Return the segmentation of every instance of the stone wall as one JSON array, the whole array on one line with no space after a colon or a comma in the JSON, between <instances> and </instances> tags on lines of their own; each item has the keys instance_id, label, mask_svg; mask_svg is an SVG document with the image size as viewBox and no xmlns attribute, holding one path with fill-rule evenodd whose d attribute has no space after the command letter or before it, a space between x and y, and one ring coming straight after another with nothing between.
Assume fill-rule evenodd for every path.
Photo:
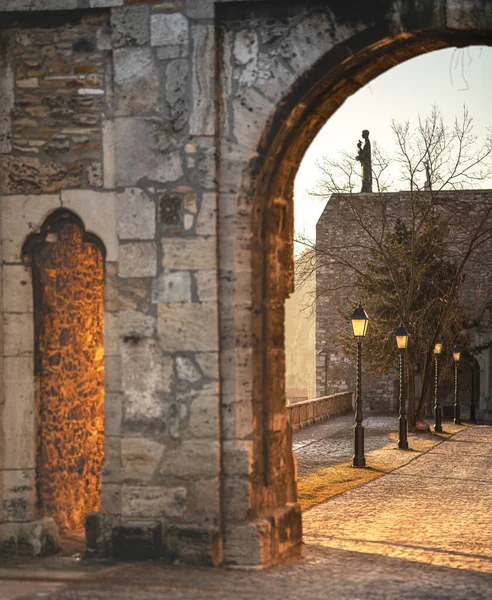
<instances>
[{"instance_id":1,"label":"stone wall","mask_svg":"<svg viewBox=\"0 0 492 600\"><path fill-rule=\"evenodd\" d=\"M301 521L285 401L284 301L292 291L293 182L299 161L318 130L351 93L393 65L421 53L452 45L483 42L490 35L491 11L479 0L400 2L368 0L353 7L339 2L171 0L5 0L1 1L0 120L3 333L0 337L2 365L0 411L0 540L39 553L57 541L52 525L46 517L35 524L35 415L39 399L34 380L34 345L31 271L22 261L21 246L59 208L70 210L105 247L104 349L105 353L105 456L101 482L101 512L89 515L88 546L97 552L144 554L210 564L265 566L301 551ZM27 507L21 519L10 510L20 500Z\"/></svg>"},{"instance_id":2,"label":"stone wall","mask_svg":"<svg viewBox=\"0 0 492 600\"><path fill-rule=\"evenodd\" d=\"M317 267L316 340L317 366L317 395L335 393L355 388L355 370L352 362L341 349L340 333L350 331L349 316L355 300L350 284L353 273L339 262L321 259ZM358 248L371 244L355 221L355 214L361 215L373 234L377 236L381 229L381 206L385 206L388 230L397 218L407 221L410 217L409 210L409 196L404 192L382 194L336 194L330 198L317 224L316 238L321 254L331 247L346 248L339 252L350 254L349 262L363 264L366 253ZM364 409L375 411L390 411L398 409L398 387L397 354L395 345L395 368L386 373L370 374L363 369L362 391ZM463 297L472 310L474 306L485 306L492 293L492 278L481 262L470 260L467 266ZM440 192L433 201L452 210L453 202L466 202L468 206L468 216L473 218L473 207L487 206L492 200L492 192L488 190L462 190L454 192ZM441 390L441 404L453 403L453 387L448 383ZM490 399L490 394L482 387L481 409L485 411ZM485 334L486 323L482 332L478 330L473 334L480 346L479 338ZM463 390L462 399L469 403L470 388ZM490 243L478 250L483 254L491 251ZM455 228L455 243L459 245L459 230ZM362 365L364 362L364 343L362 349ZM448 360L452 349L447 348ZM461 213L455 209L456 219ZM476 211L477 219L482 213ZM370 336L370 322L367 335ZM344 310L347 318L342 317Z\"/></svg>"},{"instance_id":3,"label":"stone wall","mask_svg":"<svg viewBox=\"0 0 492 600\"><path fill-rule=\"evenodd\" d=\"M333 395L300 402L287 406L287 413L288 419L294 431L322 421L351 411L353 407L353 392L344 392Z\"/></svg>"}]
</instances>

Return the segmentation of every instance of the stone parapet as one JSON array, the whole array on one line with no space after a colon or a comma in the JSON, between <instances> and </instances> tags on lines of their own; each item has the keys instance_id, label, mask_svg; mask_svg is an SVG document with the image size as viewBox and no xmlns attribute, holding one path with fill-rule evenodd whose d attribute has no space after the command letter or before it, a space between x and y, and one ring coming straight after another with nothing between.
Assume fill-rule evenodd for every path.
<instances>
[{"instance_id":1,"label":"stone parapet","mask_svg":"<svg viewBox=\"0 0 492 600\"><path fill-rule=\"evenodd\" d=\"M338 415L343 414L352 410L352 392L342 392L333 395L312 399L287 406L287 417L294 431Z\"/></svg>"}]
</instances>

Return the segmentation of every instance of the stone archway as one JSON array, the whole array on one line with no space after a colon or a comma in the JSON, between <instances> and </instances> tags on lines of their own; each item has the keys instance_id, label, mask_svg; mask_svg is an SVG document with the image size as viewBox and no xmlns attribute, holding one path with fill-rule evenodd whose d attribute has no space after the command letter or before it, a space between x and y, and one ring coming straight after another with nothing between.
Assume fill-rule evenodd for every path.
<instances>
[{"instance_id":1,"label":"stone archway","mask_svg":"<svg viewBox=\"0 0 492 600\"><path fill-rule=\"evenodd\" d=\"M32 268L34 297L34 326L37 431L36 436L36 507L39 518L52 517L61 533L84 528L86 514L100 508L100 478L104 455L104 348L103 335L104 247L97 237L86 232L82 221L71 211L62 209L54 212L45 220L40 233L31 235L24 244L23 255Z\"/></svg>"},{"instance_id":2,"label":"stone archway","mask_svg":"<svg viewBox=\"0 0 492 600\"><path fill-rule=\"evenodd\" d=\"M443 9L430 1L417 9L412 3L403 3L399 12L393 7L379 8L369 2L374 12L367 17L371 25L358 31L356 26L337 43L320 37L319 20L311 14L298 16L297 27L303 34L295 39L299 72L285 74L277 64L276 75L285 77L273 93L267 77L248 87L248 62L237 50L238 35L249 41L241 48L258 54L257 64L275 58L262 56L257 48L275 29L274 19L262 22L260 10L245 9L250 26L238 33L229 26L226 13L221 37L223 57L237 56L235 61L243 64L235 78L228 71L222 82L223 90L234 93L232 103L223 98L224 125L221 135L221 168L228 171L220 203L222 234L220 241L222 284L221 326L224 339L230 321L235 323L236 353L222 352L223 400L223 418L226 440L224 444L225 558L227 562L243 564L268 564L298 550L301 539L301 518L296 502L295 469L292 457L289 426L285 415L284 302L293 287L293 184L300 160L319 129L352 93L391 67L420 54L447 47L492 43L492 33L478 16L476 2L465 2ZM231 267L231 254L234 258L235 282L233 303L226 295L230 291L226 276ZM235 414L230 408L227 401L229 374L234 384ZM238 456L243 456L244 471L228 472L227 466L233 460L238 464ZM234 512L228 507L241 492L248 497ZM331 14L335 28L341 26L343 19ZM231 196L236 199L235 215L231 215ZM235 238L231 240L230 221L234 223ZM293 11L285 9L284 19L291 18ZM236 179L230 174L234 165L238 167Z\"/></svg>"}]
</instances>

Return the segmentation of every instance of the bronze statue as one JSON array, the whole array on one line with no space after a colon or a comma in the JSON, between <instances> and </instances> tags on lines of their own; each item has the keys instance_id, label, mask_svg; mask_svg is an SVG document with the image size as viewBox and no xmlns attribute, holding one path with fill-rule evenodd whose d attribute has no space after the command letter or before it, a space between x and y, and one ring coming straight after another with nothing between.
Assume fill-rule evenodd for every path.
<instances>
[{"instance_id":1,"label":"bronze statue","mask_svg":"<svg viewBox=\"0 0 492 600\"><path fill-rule=\"evenodd\" d=\"M365 141L364 146L362 146L362 142L360 139L357 144L358 154L355 158L362 164L362 185L361 192L372 192L372 170L371 149L371 145L369 139L369 130L363 130L362 135Z\"/></svg>"}]
</instances>

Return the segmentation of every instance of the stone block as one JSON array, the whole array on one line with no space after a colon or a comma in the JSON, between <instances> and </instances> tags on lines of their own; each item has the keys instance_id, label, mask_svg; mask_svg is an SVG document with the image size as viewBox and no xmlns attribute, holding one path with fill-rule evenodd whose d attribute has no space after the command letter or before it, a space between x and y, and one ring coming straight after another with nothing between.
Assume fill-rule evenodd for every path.
<instances>
[{"instance_id":1,"label":"stone block","mask_svg":"<svg viewBox=\"0 0 492 600\"><path fill-rule=\"evenodd\" d=\"M133 520L124 522L114 530L112 543L114 554L119 558L129 560L143 560L156 559L160 557L162 550L162 524L156 521L140 520Z\"/></svg>"},{"instance_id":2,"label":"stone block","mask_svg":"<svg viewBox=\"0 0 492 600\"><path fill-rule=\"evenodd\" d=\"M120 307L121 310L129 309L134 310L138 309L140 307L148 307L150 295L151 280L147 278L139 278L137 279L123 279L118 282Z\"/></svg>"},{"instance_id":3,"label":"stone block","mask_svg":"<svg viewBox=\"0 0 492 600\"><path fill-rule=\"evenodd\" d=\"M157 275L157 252L155 242L129 242L120 244L119 251L119 278L131 278L154 277Z\"/></svg>"},{"instance_id":4,"label":"stone block","mask_svg":"<svg viewBox=\"0 0 492 600\"><path fill-rule=\"evenodd\" d=\"M225 440L223 444L223 457L224 471L226 475L245 476L250 476L252 472L254 459L253 450L253 442L249 440Z\"/></svg>"},{"instance_id":5,"label":"stone block","mask_svg":"<svg viewBox=\"0 0 492 600\"><path fill-rule=\"evenodd\" d=\"M171 271L165 270L159 277L153 280L152 285L152 302L164 304L167 303L187 303L192 301L192 280L190 271Z\"/></svg>"},{"instance_id":6,"label":"stone block","mask_svg":"<svg viewBox=\"0 0 492 600\"><path fill-rule=\"evenodd\" d=\"M105 358L111 356L119 356L119 313L105 312L104 315L104 350Z\"/></svg>"},{"instance_id":7,"label":"stone block","mask_svg":"<svg viewBox=\"0 0 492 600\"><path fill-rule=\"evenodd\" d=\"M3 311L6 313L24 313L33 312L33 301L32 274L31 270L23 265L3 265L2 270Z\"/></svg>"},{"instance_id":8,"label":"stone block","mask_svg":"<svg viewBox=\"0 0 492 600\"><path fill-rule=\"evenodd\" d=\"M29 521L33 518L35 508L34 504L36 495L35 486L35 469L23 470L7 470L3 471L3 520L15 522Z\"/></svg>"},{"instance_id":9,"label":"stone block","mask_svg":"<svg viewBox=\"0 0 492 600\"><path fill-rule=\"evenodd\" d=\"M117 520L113 515L100 513L87 513L86 518L85 530L86 538L86 551L89 556L97 555L102 556L107 556L111 551L113 547L113 534Z\"/></svg>"},{"instance_id":10,"label":"stone block","mask_svg":"<svg viewBox=\"0 0 492 600\"><path fill-rule=\"evenodd\" d=\"M193 42L191 88L192 86L191 109L189 123L190 135L213 135L215 128L215 111L213 82L215 77L215 47L214 26L193 24L191 29Z\"/></svg>"},{"instance_id":11,"label":"stone block","mask_svg":"<svg viewBox=\"0 0 492 600\"><path fill-rule=\"evenodd\" d=\"M224 483L223 494L225 518L227 522L247 522L254 495L253 487L248 477L228 476Z\"/></svg>"},{"instance_id":12,"label":"stone block","mask_svg":"<svg viewBox=\"0 0 492 600\"><path fill-rule=\"evenodd\" d=\"M59 549L59 538L58 529L52 518L44 518L40 520L23 523L6 523L0 524L0 550L10 554L15 553L26 554L33 556L41 556L58 553Z\"/></svg>"},{"instance_id":13,"label":"stone block","mask_svg":"<svg viewBox=\"0 0 492 600\"><path fill-rule=\"evenodd\" d=\"M138 342L130 341L123 343L121 348L122 364L122 375L123 389L127 392L136 392L152 394L159 392L170 392L173 385L173 358L163 355L156 340L147 338L138 340Z\"/></svg>"},{"instance_id":14,"label":"stone block","mask_svg":"<svg viewBox=\"0 0 492 600\"><path fill-rule=\"evenodd\" d=\"M122 415L122 410L123 398L121 393L107 392L106 391L104 399L104 429L105 435L118 436L121 434Z\"/></svg>"},{"instance_id":15,"label":"stone block","mask_svg":"<svg viewBox=\"0 0 492 600\"><path fill-rule=\"evenodd\" d=\"M123 8L117 8L111 12L111 19L112 41L114 49L124 46L139 46L148 44L150 37L149 19L150 19L149 7L145 5L137 5L135 6L127 6Z\"/></svg>"},{"instance_id":16,"label":"stone block","mask_svg":"<svg viewBox=\"0 0 492 600\"><path fill-rule=\"evenodd\" d=\"M182 487L175 487L169 488L161 486L134 486L124 485L122 492L122 516L137 516L146 518L153 517L184 517L187 507L187 495L186 488Z\"/></svg>"},{"instance_id":17,"label":"stone block","mask_svg":"<svg viewBox=\"0 0 492 600\"><path fill-rule=\"evenodd\" d=\"M121 440L122 477L124 482L129 483L146 483L150 482L165 449L163 445L152 440L140 437L128 437Z\"/></svg>"},{"instance_id":18,"label":"stone block","mask_svg":"<svg viewBox=\"0 0 492 600\"><path fill-rule=\"evenodd\" d=\"M115 162L115 128L114 121L107 119L103 121L102 128L103 156L103 180L104 188L109 189L115 188L116 167Z\"/></svg>"},{"instance_id":19,"label":"stone block","mask_svg":"<svg viewBox=\"0 0 492 600\"><path fill-rule=\"evenodd\" d=\"M160 60L170 60L182 57L187 57L189 53L188 45L175 45L173 46L162 46L157 48L157 58Z\"/></svg>"},{"instance_id":20,"label":"stone block","mask_svg":"<svg viewBox=\"0 0 492 600\"><path fill-rule=\"evenodd\" d=\"M158 333L161 347L164 352L196 351L201 352L218 350L218 336L217 307L213 304L184 304L182 305L158 305Z\"/></svg>"},{"instance_id":21,"label":"stone block","mask_svg":"<svg viewBox=\"0 0 492 600\"><path fill-rule=\"evenodd\" d=\"M35 444L36 432L34 404L34 362L33 357L10 357L4 359L4 402L2 420L4 447L3 457L4 461L3 467L7 469L31 469L35 467Z\"/></svg>"},{"instance_id":22,"label":"stone block","mask_svg":"<svg viewBox=\"0 0 492 600\"><path fill-rule=\"evenodd\" d=\"M76 213L84 223L86 230L97 235L104 245L106 252L106 260L110 262L118 262L118 245L116 229L115 194L111 192L84 190L63 190L61 195L62 197L62 206Z\"/></svg>"},{"instance_id":23,"label":"stone block","mask_svg":"<svg viewBox=\"0 0 492 600\"><path fill-rule=\"evenodd\" d=\"M216 527L210 526L182 525L178 525L167 528L165 540L167 546L180 561L193 564L201 564L209 566L219 566L223 561L222 539Z\"/></svg>"},{"instance_id":24,"label":"stone block","mask_svg":"<svg viewBox=\"0 0 492 600\"><path fill-rule=\"evenodd\" d=\"M217 352L207 352L205 353L196 353L195 358L204 376L208 378L214 379L218 379L219 374L218 367L219 360Z\"/></svg>"},{"instance_id":25,"label":"stone block","mask_svg":"<svg viewBox=\"0 0 492 600\"><path fill-rule=\"evenodd\" d=\"M2 205L2 257L4 262L13 263L20 263L22 245L29 234L38 231L47 216L61 205L59 195L17 195L15 196L4 196L1 201Z\"/></svg>"},{"instance_id":26,"label":"stone block","mask_svg":"<svg viewBox=\"0 0 492 600\"><path fill-rule=\"evenodd\" d=\"M170 61L166 70L166 101L171 124L174 131L181 131L186 124L187 120L187 101L188 93L187 89L188 71L188 60L184 58Z\"/></svg>"},{"instance_id":27,"label":"stone block","mask_svg":"<svg viewBox=\"0 0 492 600\"><path fill-rule=\"evenodd\" d=\"M101 512L106 514L117 515L121 515L121 484L116 484L106 483L101 486L100 495Z\"/></svg>"},{"instance_id":28,"label":"stone block","mask_svg":"<svg viewBox=\"0 0 492 600\"><path fill-rule=\"evenodd\" d=\"M114 81L116 85L116 116L130 116L158 111L160 86L159 79L159 72L151 48L147 47L121 48L114 50Z\"/></svg>"},{"instance_id":29,"label":"stone block","mask_svg":"<svg viewBox=\"0 0 492 600\"><path fill-rule=\"evenodd\" d=\"M177 46L188 45L189 37L189 32L188 19L183 15L179 13L173 13L169 14L153 14L151 17L151 46Z\"/></svg>"},{"instance_id":30,"label":"stone block","mask_svg":"<svg viewBox=\"0 0 492 600\"><path fill-rule=\"evenodd\" d=\"M26 156L18 156L3 154L0 158L0 192L4 194L22 194L26 195L57 192L68 187L80 187L82 180L83 164L79 162L73 162L69 164L65 164L58 162L41 162L40 157ZM95 89L90 87L90 92L94 93Z\"/></svg>"},{"instance_id":31,"label":"stone block","mask_svg":"<svg viewBox=\"0 0 492 600\"><path fill-rule=\"evenodd\" d=\"M33 313L6 313L3 318L3 354L7 357L13 357L32 356L34 353L34 318Z\"/></svg>"},{"instance_id":32,"label":"stone block","mask_svg":"<svg viewBox=\"0 0 492 600\"><path fill-rule=\"evenodd\" d=\"M111 355L105 356L104 363L105 374L104 372L105 389L106 393L116 393L122 391L121 361L121 357L116 355L110 356Z\"/></svg>"},{"instance_id":33,"label":"stone block","mask_svg":"<svg viewBox=\"0 0 492 600\"><path fill-rule=\"evenodd\" d=\"M203 376L201 371L197 364L191 357L185 356L176 356L175 361L176 370L177 378L182 381L189 383L197 383Z\"/></svg>"},{"instance_id":34,"label":"stone block","mask_svg":"<svg viewBox=\"0 0 492 600\"><path fill-rule=\"evenodd\" d=\"M120 306L118 284L118 263L112 263L106 262L105 267L104 292L104 310L110 312L115 312L119 310Z\"/></svg>"},{"instance_id":35,"label":"stone block","mask_svg":"<svg viewBox=\"0 0 492 600\"><path fill-rule=\"evenodd\" d=\"M129 188L116 195L117 229L119 240L130 239L137 239L148 240L155 238L156 226L156 208L155 204L148 196L145 191L138 188Z\"/></svg>"},{"instance_id":36,"label":"stone block","mask_svg":"<svg viewBox=\"0 0 492 600\"><path fill-rule=\"evenodd\" d=\"M119 333L122 338L128 338L128 342L138 342L141 338L152 337L155 335L157 322L156 318L151 315L145 314L137 310L132 310L126 309L120 311L120 328Z\"/></svg>"},{"instance_id":37,"label":"stone block","mask_svg":"<svg viewBox=\"0 0 492 600\"><path fill-rule=\"evenodd\" d=\"M196 270L216 268L217 262L217 241L215 237L167 237L162 239L163 258L162 263L166 269L175 270Z\"/></svg>"},{"instance_id":38,"label":"stone block","mask_svg":"<svg viewBox=\"0 0 492 600\"><path fill-rule=\"evenodd\" d=\"M208 192L203 194L197 219L196 228L195 230L198 235L216 235L217 227L217 194Z\"/></svg>"},{"instance_id":39,"label":"stone block","mask_svg":"<svg viewBox=\"0 0 492 600\"><path fill-rule=\"evenodd\" d=\"M196 439L182 442L178 444L166 447L161 459L155 478L156 483L161 481L164 483L168 480L169 476L173 476L187 478L194 478L209 477L218 475L220 467L219 461L220 453L219 442L216 440Z\"/></svg>"},{"instance_id":40,"label":"stone block","mask_svg":"<svg viewBox=\"0 0 492 600\"><path fill-rule=\"evenodd\" d=\"M217 270L213 269L206 269L195 272L195 277L198 300L201 302L217 301L218 295L218 289Z\"/></svg>"},{"instance_id":41,"label":"stone block","mask_svg":"<svg viewBox=\"0 0 492 600\"><path fill-rule=\"evenodd\" d=\"M119 484L121 481L121 438L118 436L113 436L106 434L104 441L104 462L101 474L102 481L102 485L106 485L108 483Z\"/></svg>"},{"instance_id":42,"label":"stone block","mask_svg":"<svg viewBox=\"0 0 492 600\"><path fill-rule=\"evenodd\" d=\"M219 436L219 395L218 382L212 382L205 385L200 390L193 390L185 394L178 394L178 398L181 402L185 401L189 406L189 423L187 431L187 435L200 438L213 438Z\"/></svg>"},{"instance_id":43,"label":"stone block","mask_svg":"<svg viewBox=\"0 0 492 600\"><path fill-rule=\"evenodd\" d=\"M194 519L203 524L214 522L218 517L220 509L220 479L217 477L200 479L195 482L194 489L194 511L195 515Z\"/></svg>"},{"instance_id":44,"label":"stone block","mask_svg":"<svg viewBox=\"0 0 492 600\"><path fill-rule=\"evenodd\" d=\"M116 118L115 123L115 142L118 149L116 156L116 184L122 187L131 186L143 181L153 181L163 183L173 182L181 178L183 174L182 158L177 144L170 135L163 122L154 118L135 117L131 118Z\"/></svg>"},{"instance_id":45,"label":"stone block","mask_svg":"<svg viewBox=\"0 0 492 600\"><path fill-rule=\"evenodd\" d=\"M185 6L185 10L188 17L202 19L212 19L214 16L214 0L186 0Z\"/></svg>"}]
</instances>

